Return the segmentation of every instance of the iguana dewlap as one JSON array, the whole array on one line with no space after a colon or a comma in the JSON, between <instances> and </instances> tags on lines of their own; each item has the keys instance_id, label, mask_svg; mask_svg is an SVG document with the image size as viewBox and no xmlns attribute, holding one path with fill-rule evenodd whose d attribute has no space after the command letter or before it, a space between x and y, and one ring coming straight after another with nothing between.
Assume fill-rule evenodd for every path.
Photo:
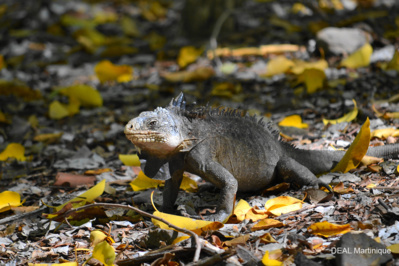
<instances>
[{"instance_id":1,"label":"iguana dewlap","mask_svg":"<svg viewBox=\"0 0 399 266\"><path fill-rule=\"evenodd\" d=\"M298 149L278 140L278 134L258 119L244 115L242 111L219 108L215 109L203 108L198 108L191 110L186 110L182 92L177 98L172 100L168 107L164 108L159 107L152 111L143 112L137 117L129 121L125 128L126 137L141 150L143 155L147 161L145 166L144 173L151 178L155 176L161 167L169 167L170 178L166 182L163 194L163 211L171 212L176 199L184 171L195 174L210 182L221 190L219 205L213 219L222 221L232 212L236 191L258 191L265 188L277 178L281 181L291 181L301 185L321 185L331 189L314 175L329 171L344 155L344 151L308 150ZM390 158L399 155L399 144L393 144L369 149L367 154L375 157Z\"/></svg>"}]
</instances>

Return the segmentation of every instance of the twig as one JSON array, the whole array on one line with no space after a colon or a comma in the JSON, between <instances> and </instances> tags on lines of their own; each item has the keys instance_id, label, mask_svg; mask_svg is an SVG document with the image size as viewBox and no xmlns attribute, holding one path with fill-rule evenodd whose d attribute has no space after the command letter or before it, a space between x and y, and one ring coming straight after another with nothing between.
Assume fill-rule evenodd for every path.
<instances>
[{"instance_id":1,"label":"twig","mask_svg":"<svg viewBox=\"0 0 399 266\"><path fill-rule=\"evenodd\" d=\"M380 198L378 198L378 201L380 204L381 205L387 210L385 211L389 211L391 208Z\"/></svg>"},{"instance_id":2,"label":"twig","mask_svg":"<svg viewBox=\"0 0 399 266\"><path fill-rule=\"evenodd\" d=\"M319 206L324 207L332 206L331 203L323 203L319 204L312 204L304 207L298 210L283 214L279 216L278 216L274 218L280 220L291 216L296 215L308 210Z\"/></svg>"},{"instance_id":3,"label":"twig","mask_svg":"<svg viewBox=\"0 0 399 266\"><path fill-rule=\"evenodd\" d=\"M399 186L388 187L386 186L376 186L378 187L374 187L374 189L389 190L399 190Z\"/></svg>"},{"instance_id":4,"label":"twig","mask_svg":"<svg viewBox=\"0 0 399 266\"><path fill-rule=\"evenodd\" d=\"M210 39L210 48L213 54L213 57L217 65L220 66L222 65L221 61L217 55L216 53L217 43L217 38L224 23L233 11L232 9L226 9L218 19L215 24L214 29L213 27L212 33Z\"/></svg>"},{"instance_id":5,"label":"twig","mask_svg":"<svg viewBox=\"0 0 399 266\"><path fill-rule=\"evenodd\" d=\"M45 211L48 207L47 206L43 206L33 211L27 213L23 213L14 215L4 218L0 220L0 224L5 224L11 222L15 222L18 220L26 219L27 218L32 216L39 215Z\"/></svg>"},{"instance_id":6,"label":"twig","mask_svg":"<svg viewBox=\"0 0 399 266\"><path fill-rule=\"evenodd\" d=\"M110 203L94 203L96 204L91 204L76 208L76 209L69 210L56 218L66 217L75 212L85 209L93 207L117 208L121 208L128 209L132 210L142 215L159 221L164 223L170 227L178 231L182 232L191 236L195 241L195 252L193 260L193 262L197 262L199 259L200 254L201 250L201 244L197 234L191 231L177 226L172 224L164 219L151 214L129 205L116 204Z\"/></svg>"}]
</instances>

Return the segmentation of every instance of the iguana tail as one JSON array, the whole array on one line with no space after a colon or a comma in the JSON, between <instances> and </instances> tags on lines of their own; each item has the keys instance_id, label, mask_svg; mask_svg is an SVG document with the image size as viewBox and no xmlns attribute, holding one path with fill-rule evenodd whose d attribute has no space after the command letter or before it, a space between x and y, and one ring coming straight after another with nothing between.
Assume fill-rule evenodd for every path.
<instances>
[{"instance_id":1,"label":"iguana tail","mask_svg":"<svg viewBox=\"0 0 399 266\"><path fill-rule=\"evenodd\" d=\"M346 151L316 150L310 150L298 149L286 143L282 143L282 146L287 155L306 167L315 174L321 174L329 171L341 160L344 155ZM399 158L399 143L395 144L391 144L382 146L374 147L370 147L368 150L367 155L386 159Z\"/></svg>"},{"instance_id":2,"label":"iguana tail","mask_svg":"<svg viewBox=\"0 0 399 266\"><path fill-rule=\"evenodd\" d=\"M312 173L316 174L320 174L325 173L332 169L341 159L344 155L345 151L336 150L338 151L327 150L308 150L296 148L288 143L281 142L283 149L286 153L287 156L292 158L301 164L307 167Z\"/></svg>"},{"instance_id":3,"label":"iguana tail","mask_svg":"<svg viewBox=\"0 0 399 266\"><path fill-rule=\"evenodd\" d=\"M399 158L399 143L395 143L397 144L392 144L374 147L370 147L367 152L367 155L386 159L394 159Z\"/></svg>"}]
</instances>

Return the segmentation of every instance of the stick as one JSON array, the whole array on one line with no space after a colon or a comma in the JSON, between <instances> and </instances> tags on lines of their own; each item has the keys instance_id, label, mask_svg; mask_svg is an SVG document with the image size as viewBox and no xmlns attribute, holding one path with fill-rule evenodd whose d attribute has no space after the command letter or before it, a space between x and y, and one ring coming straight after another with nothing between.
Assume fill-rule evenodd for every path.
<instances>
[{"instance_id":1,"label":"stick","mask_svg":"<svg viewBox=\"0 0 399 266\"><path fill-rule=\"evenodd\" d=\"M18 220L26 219L27 218L32 216L39 215L45 211L48 207L47 206L43 206L33 211L27 213L23 213L14 215L4 218L0 220L0 225L3 224L5 224L11 222L15 222Z\"/></svg>"},{"instance_id":2,"label":"stick","mask_svg":"<svg viewBox=\"0 0 399 266\"><path fill-rule=\"evenodd\" d=\"M197 234L191 231L174 225L170 223L162 218L158 217L132 206L128 205L117 204L109 203L93 203L95 204L91 204L76 208L76 209L69 210L56 218L63 217L67 217L72 213L85 209L93 207L117 208L121 208L128 209L132 210L144 216L155 219L159 221L164 223L177 231L179 231L189 235L195 240L195 254L193 260L194 263L198 261L199 259L200 254L201 250L201 244Z\"/></svg>"}]
</instances>

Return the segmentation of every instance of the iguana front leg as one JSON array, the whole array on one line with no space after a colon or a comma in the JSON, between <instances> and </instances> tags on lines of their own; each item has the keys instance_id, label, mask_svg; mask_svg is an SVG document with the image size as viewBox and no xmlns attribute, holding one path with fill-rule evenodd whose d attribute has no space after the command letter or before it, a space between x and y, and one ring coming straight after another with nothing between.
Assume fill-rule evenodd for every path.
<instances>
[{"instance_id":1,"label":"iguana front leg","mask_svg":"<svg viewBox=\"0 0 399 266\"><path fill-rule=\"evenodd\" d=\"M217 208L216 213L208 217L209 220L224 221L231 213L233 209L235 197L238 189L238 183L234 176L226 169L218 163L212 160L203 159L200 152L191 152L189 156L185 159L189 167L188 171L198 175L207 181L211 183L221 190L219 204Z\"/></svg>"},{"instance_id":2,"label":"iguana front leg","mask_svg":"<svg viewBox=\"0 0 399 266\"><path fill-rule=\"evenodd\" d=\"M183 157L185 156L177 154L169 163L169 173L171 177L170 179L166 180L165 185L163 192L163 205L161 209L163 212L172 213L174 212L174 204L177 198L181 182L182 182L184 170L183 161L184 163Z\"/></svg>"},{"instance_id":3,"label":"iguana front leg","mask_svg":"<svg viewBox=\"0 0 399 266\"><path fill-rule=\"evenodd\" d=\"M280 177L281 177L285 180L291 181L300 185L309 185L314 186L316 185L326 187L331 193L332 191L329 185L321 181L306 167L295 160L289 157L282 157L278 162L276 168Z\"/></svg>"},{"instance_id":4,"label":"iguana front leg","mask_svg":"<svg viewBox=\"0 0 399 266\"><path fill-rule=\"evenodd\" d=\"M163 192L163 204L161 209L163 211L161 212L172 213L174 212L174 204L177 198L184 171L181 169L171 173L171 178L165 181L165 186Z\"/></svg>"}]
</instances>

